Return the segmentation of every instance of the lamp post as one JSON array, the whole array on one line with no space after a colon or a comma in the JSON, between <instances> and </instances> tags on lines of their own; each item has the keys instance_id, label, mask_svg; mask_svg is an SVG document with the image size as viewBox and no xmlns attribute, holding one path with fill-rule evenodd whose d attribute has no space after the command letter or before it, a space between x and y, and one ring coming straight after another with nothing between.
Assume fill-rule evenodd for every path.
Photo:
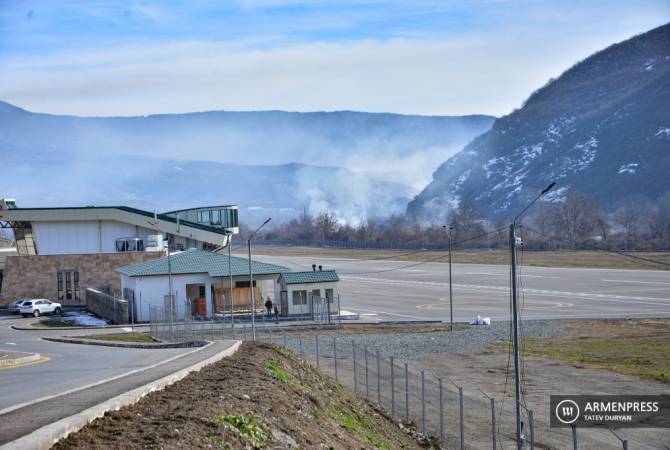
<instances>
[{"instance_id":1,"label":"lamp post","mask_svg":"<svg viewBox=\"0 0 670 450\"><path fill-rule=\"evenodd\" d=\"M258 227L249 237L247 241L248 251L248 259L249 273L250 289L251 293L250 297L250 301L252 321L252 337L254 341L256 340L255 319L255 306L256 302L255 295L255 290L253 286L253 273L252 269L251 248L251 241L254 235L262 228L272 220L269 217L265 222Z\"/></svg>"},{"instance_id":2,"label":"lamp post","mask_svg":"<svg viewBox=\"0 0 670 450\"><path fill-rule=\"evenodd\" d=\"M165 242L167 242L167 253L168 275L169 294L168 295L169 303L170 325L170 330L171 340L174 340L174 311L173 288L173 284L171 268L170 248L169 241L168 233L166 232L166 236ZM148 221L149 224L162 233L162 231L159 226L159 222L157 216L157 214L154 210L154 217L153 221ZM177 215L177 229L179 229L179 215Z\"/></svg>"},{"instance_id":3,"label":"lamp post","mask_svg":"<svg viewBox=\"0 0 670 450\"><path fill-rule=\"evenodd\" d=\"M521 415L520 386L520 357L519 353L518 318L517 296L516 267L517 262L516 255L517 237L515 233L516 223L525 212L541 197L552 189L556 183L552 182L531 202L514 218L510 227L511 272L513 321L513 339L514 355L515 377L515 395L516 417L516 433L517 449L522 450L523 444Z\"/></svg>"},{"instance_id":4,"label":"lamp post","mask_svg":"<svg viewBox=\"0 0 670 450\"><path fill-rule=\"evenodd\" d=\"M231 258L232 236L232 232L228 234L228 260L229 282L229 293L231 305L230 307L231 317L231 329L234 337L234 307L233 284L233 280ZM223 291L223 281L222 283L222 293Z\"/></svg>"},{"instance_id":5,"label":"lamp post","mask_svg":"<svg viewBox=\"0 0 670 450\"><path fill-rule=\"evenodd\" d=\"M450 310L450 331L453 331L453 305L452 282L452 252L451 241L453 226L449 226L447 231L448 241L448 249L449 257L448 255L449 275L449 288ZM446 225L442 227L446 230L447 226Z\"/></svg>"}]
</instances>

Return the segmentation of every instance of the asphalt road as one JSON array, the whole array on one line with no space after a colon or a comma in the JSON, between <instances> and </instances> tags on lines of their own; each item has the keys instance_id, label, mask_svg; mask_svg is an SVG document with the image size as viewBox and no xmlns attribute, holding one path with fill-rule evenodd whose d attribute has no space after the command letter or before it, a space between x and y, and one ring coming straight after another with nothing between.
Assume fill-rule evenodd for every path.
<instances>
[{"instance_id":1,"label":"asphalt road","mask_svg":"<svg viewBox=\"0 0 670 450\"><path fill-rule=\"evenodd\" d=\"M118 332L122 330L49 330L23 331L10 329L11 324L20 324L25 326L36 320L32 318L24 319L16 316L0 315L0 349L37 353L49 357L49 361L25 366L0 370L0 410L39 398L60 393L158 363L189 351L191 349L130 349L58 343L41 340L41 336L53 336L93 334L97 332Z\"/></svg>"},{"instance_id":2,"label":"asphalt road","mask_svg":"<svg viewBox=\"0 0 670 450\"><path fill-rule=\"evenodd\" d=\"M657 317L670 317L670 271L522 267L520 269L520 303L524 319L584 318ZM341 258L287 257L253 255L260 260L283 265L295 270L310 270L313 263L336 269L340 276L341 308L361 314L361 318L385 320L450 320L448 264L444 263L430 263L418 264L414 262L379 260L349 260ZM508 320L510 308L510 280L509 267L497 265L453 264L452 269L454 321L472 320L477 314L496 320Z\"/></svg>"}]
</instances>

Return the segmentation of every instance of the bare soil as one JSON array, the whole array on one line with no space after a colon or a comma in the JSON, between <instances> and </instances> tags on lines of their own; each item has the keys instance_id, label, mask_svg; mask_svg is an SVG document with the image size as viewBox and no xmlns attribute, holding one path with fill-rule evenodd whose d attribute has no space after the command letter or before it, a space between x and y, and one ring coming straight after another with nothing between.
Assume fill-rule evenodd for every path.
<instances>
[{"instance_id":1,"label":"bare soil","mask_svg":"<svg viewBox=\"0 0 670 450\"><path fill-rule=\"evenodd\" d=\"M357 397L303 360L282 348L264 344L244 343L236 354L189 376L177 383L147 396L134 405L109 413L56 444L55 449L111 449L236 448L297 448L301 449L422 448L411 429L401 426L366 401Z\"/></svg>"},{"instance_id":2,"label":"bare soil","mask_svg":"<svg viewBox=\"0 0 670 450\"><path fill-rule=\"evenodd\" d=\"M670 320L578 320L565 322L571 336L537 341L545 344L536 352L526 352L522 360L523 386L523 403L534 412L537 448L558 449L571 448L571 430L549 428L549 403L551 394L667 394L668 387L664 379L655 381L646 375L648 367L656 363L662 370L670 359L670 353L662 353L666 347L660 347L653 358L634 355L634 348L643 353L647 351L646 346L651 343L667 342ZM421 367L464 387L466 399L466 442L476 448L487 448L491 441L489 396L496 399L500 442L507 448L513 446L514 420L514 378L513 363L506 346L492 345L490 350L479 354L465 355L422 355L417 358ZM663 449L670 443L670 429L620 429L617 433L630 442L630 448ZM600 429L579 429L579 449L621 448L621 443L609 431ZM583 354L580 345L596 340L600 345L587 345L587 360L573 360L575 354ZM640 366L637 371L628 373L621 369L621 357L631 360L625 367ZM452 413L448 419L459 420ZM529 423L524 410L524 422Z\"/></svg>"},{"instance_id":3,"label":"bare soil","mask_svg":"<svg viewBox=\"0 0 670 450\"><path fill-rule=\"evenodd\" d=\"M524 250L524 264L531 266L550 267L572 267L660 270L670 270L670 266L647 261L643 259L657 260L670 265L670 252L625 252L632 256L626 256L600 251L556 251ZM403 261L427 261L446 262L449 252L442 251L379 250L375 249L347 249L319 247L269 246L257 245L255 252L259 255L286 256L306 256L359 259L363 260L376 259L385 259ZM505 249L498 250L482 250L456 251L452 252L452 262L457 263L482 264L509 264L509 251Z\"/></svg>"}]
</instances>

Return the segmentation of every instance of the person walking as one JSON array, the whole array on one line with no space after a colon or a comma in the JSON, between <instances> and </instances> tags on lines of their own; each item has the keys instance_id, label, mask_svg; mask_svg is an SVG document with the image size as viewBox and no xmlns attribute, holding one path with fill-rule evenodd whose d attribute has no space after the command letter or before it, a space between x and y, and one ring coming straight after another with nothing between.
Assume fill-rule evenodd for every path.
<instances>
[{"instance_id":1,"label":"person walking","mask_svg":"<svg viewBox=\"0 0 670 450\"><path fill-rule=\"evenodd\" d=\"M279 310L276 304L273 307L275 319L275 324L277 324L279 323L278 318L279 314Z\"/></svg>"},{"instance_id":2,"label":"person walking","mask_svg":"<svg viewBox=\"0 0 670 450\"><path fill-rule=\"evenodd\" d=\"M272 308L273 304L269 296L268 295L265 305L267 316L269 318L273 317L272 316Z\"/></svg>"}]
</instances>

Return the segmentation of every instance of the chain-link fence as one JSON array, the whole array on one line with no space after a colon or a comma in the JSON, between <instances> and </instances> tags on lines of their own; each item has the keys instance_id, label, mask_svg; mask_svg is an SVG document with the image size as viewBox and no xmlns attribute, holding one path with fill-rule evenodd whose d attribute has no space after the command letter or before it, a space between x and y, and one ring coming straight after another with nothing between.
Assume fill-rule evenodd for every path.
<instances>
[{"instance_id":1,"label":"chain-link fence","mask_svg":"<svg viewBox=\"0 0 670 450\"><path fill-rule=\"evenodd\" d=\"M320 335L319 327L328 325L313 324L309 334L300 334L304 327L278 326L271 320L259 319L253 328L249 322L237 323L230 317L203 318L192 314L190 302L184 302L170 314L162 308L150 306L150 331L153 338L169 342L202 341L225 339L255 340L284 346L310 361L320 370L334 377L336 381L348 387L356 394L378 405L396 420L414 424L418 432L431 438L443 448L510 448L515 439L515 403L505 395L499 401L480 390L465 392L465 388L446 376L439 376L410 362L400 360L343 336ZM541 430L543 444L538 444L536 448L548 448L545 442L553 442L558 448L579 449L577 429L550 429L547 418L538 421L532 410L522 407L524 448L535 449L539 430ZM628 448L628 442L616 435L616 439L605 429L600 433L609 436L608 448Z\"/></svg>"}]
</instances>

